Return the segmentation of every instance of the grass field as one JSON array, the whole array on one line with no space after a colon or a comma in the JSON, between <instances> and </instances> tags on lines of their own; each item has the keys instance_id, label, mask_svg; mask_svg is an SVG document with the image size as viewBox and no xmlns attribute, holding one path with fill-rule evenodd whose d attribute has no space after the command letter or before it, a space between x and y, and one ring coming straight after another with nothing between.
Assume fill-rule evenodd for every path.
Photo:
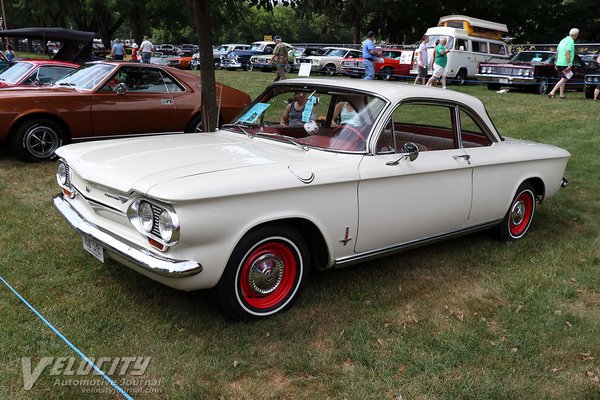
<instances>
[{"instance_id":1,"label":"grass field","mask_svg":"<svg viewBox=\"0 0 600 400\"><path fill-rule=\"evenodd\" d=\"M81 240L53 210L49 200L57 191L53 163L25 164L17 161L6 149L0 149L0 274L88 357L153 357L144 376L125 376L129 379L153 380L153 384L113 377L136 398L165 399L600 399L600 167L600 105L584 99L583 93L570 92L565 102L527 93L496 93L479 86L452 88L482 98L499 131L505 136L540 141L564 147L572 153L566 175L572 184L540 207L528 235L518 242L502 243L480 233L341 270L313 274L300 300L289 312L258 323L233 323L223 318L210 291L184 293L165 287L110 261L102 265L82 250ZM81 386L60 384L73 376L53 375L49 366L31 390L24 390L22 357L32 357L32 369L42 357L69 357L75 354L4 286L0 286L0 398L50 399L119 398L118 394L84 394ZM275 77L270 73L217 71L218 80L256 95ZM98 375L83 378L99 380Z\"/></svg>"}]
</instances>

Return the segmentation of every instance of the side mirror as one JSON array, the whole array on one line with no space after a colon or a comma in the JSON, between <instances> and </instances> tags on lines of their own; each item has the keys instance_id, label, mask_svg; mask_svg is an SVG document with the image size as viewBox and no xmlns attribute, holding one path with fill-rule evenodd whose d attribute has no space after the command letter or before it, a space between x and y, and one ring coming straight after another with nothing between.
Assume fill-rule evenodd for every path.
<instances>
[{"instance_id":1,"label":"side mirror","mask_svg":"<svg viewBox=\"0 0 600 400\"><path fill-rule=\"evenodd\" d=\"M416 144L412 142L407 142L409 143L405 143L402 147L402 152L405 153L408 158L411 162L417 159L417 158L419 154L419 150Z\"/></svg>"},{"instance_id":2,"label":"side mirror","mask_svg":"<svg viewBox=\"0 0 600 400\"><path fill-rule=\"evenodd\" d=\"M125 83L120 83L115 87L115 91L117 95L123 95L126 93L127 89Z\"/></svg>"},{"instance_id":3,"label":"side mirror","mask_svg":"<svg viewBox=\"0 0 600 400\"><path fill-rule=\"evenodd\" d=\"M417 159L419 152L419 150L416 144L411 142L408 142L403 145L400 152L405 153L401 157L396 160L387 162L386 165L391 166L397 165L402 160L407 159L411 161L411 162Z\"/></svg>"}]
</instances>

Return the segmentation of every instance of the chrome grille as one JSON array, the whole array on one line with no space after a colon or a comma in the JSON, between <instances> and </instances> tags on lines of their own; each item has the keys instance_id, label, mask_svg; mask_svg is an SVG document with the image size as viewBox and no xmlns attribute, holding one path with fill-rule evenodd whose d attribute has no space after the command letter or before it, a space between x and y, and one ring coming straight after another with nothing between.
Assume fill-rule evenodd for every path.
<instances>
[{"instance_id":1,"label":"chrome grille","mask_svg":"<svg viewBox=\"0 0 600 400\"><path fill-rule=\"evenodd\" d=\"M159 229L159 217L163 210L163 209L151 203L148 203L151 205L153 212L154 219L153 226L151 232L154 235L159 238L161 238L160 232Z\"/></svg>"}]
</instances>

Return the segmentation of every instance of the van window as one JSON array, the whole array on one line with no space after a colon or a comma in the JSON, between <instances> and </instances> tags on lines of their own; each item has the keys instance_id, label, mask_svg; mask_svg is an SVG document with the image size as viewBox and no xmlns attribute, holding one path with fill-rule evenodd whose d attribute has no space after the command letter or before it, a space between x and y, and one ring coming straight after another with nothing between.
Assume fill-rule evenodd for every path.
<instances>
[{"instance_id":1,"label":"van window","mask_svg":"<svg viewBox=\"0 0 600 400\"><path fill-rule=\"evenodd\" d=\"M463 39L458 39L457 37L456 42L455 49L457 50L468 51L467 40ZM461 48L462 46L462 50Z\"/></svg>"},{"instance_id":2,"label":"van window","mask_svg":"<svg viewBox=\"0 0 600 400\"><path fill-rule=\"evenodd\" d=\"M482 42L473 40L472 42L473 52L488 53L488 43L486 42Z\"/></svg>"},{"instance_id":3,"label":"van window","mask_svg":"<svg viewBox=\"0 0 600 400\"><path fill-rule=\"evenodd\" d=\"M504 55L506 54L506 46L504 45L499 44L495 43L489 43L490 51L491 54L495 54Z\"/></svg>"},{"instance_id":4,"label":"van window","mask_svg":"<svg viewBox=\"0 0 600 400\"><path fill-rule=\"evenodd\" d=\"M436 35L438 34L429 36L429 42L427 46L429 48L434 48L436 47L435 42L439 40L443 37L447 38L446 48L450 49L454 48L454 37L446 35Z\"/></svg>"}]
</instances>

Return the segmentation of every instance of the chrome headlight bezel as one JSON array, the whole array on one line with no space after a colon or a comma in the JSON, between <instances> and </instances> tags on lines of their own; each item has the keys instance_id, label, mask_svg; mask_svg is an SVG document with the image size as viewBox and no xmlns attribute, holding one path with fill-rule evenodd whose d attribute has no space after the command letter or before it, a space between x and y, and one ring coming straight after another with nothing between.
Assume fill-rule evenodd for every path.
<instances>
[{"instance_id":1,"label":"chrome headlight bezel","mask_svg":"<svg viewBox=\"0 0 600 400\"><path fill-rule=\"evenodd\" d=\"M57 162L56 179L57 183L61 188L63 194L67 197L72 199L75 195L75 191L73 190L72 183L71 170L67 162L61 159Z\"/></svg>"},{"instance_id":2,"label":"chrome headlight bezel","mask_svg":"<svg viewBox=\"0 0 600 400\"><path fill-rule=\"evenodd\" d=\"M136 198L130 205L127 210L127 216L131 224L143 235L167 247L173 246L178 243L180 232L180 221L173 207L147 198ZM143 220L141 213L143 212L142 207L147 210L150 206L152 218ZM163 220L161 223L161 216L163 216Z\"/></svg>"}]
</instances>

